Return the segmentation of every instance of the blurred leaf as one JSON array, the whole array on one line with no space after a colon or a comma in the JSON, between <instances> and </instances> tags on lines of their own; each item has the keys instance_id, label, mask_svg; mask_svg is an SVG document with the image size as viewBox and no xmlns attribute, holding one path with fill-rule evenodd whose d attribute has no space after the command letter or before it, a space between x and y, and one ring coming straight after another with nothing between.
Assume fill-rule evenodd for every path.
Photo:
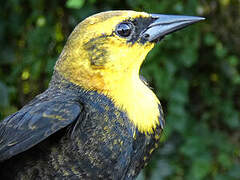
<instances>
[{"instance_id":1,"label":"blurred leaf","mask_svg":"<svg viewBox=\"0 0 240 180\"><path fill-rule=\"evenodd\" d=\"M239 112L235 111L233 107L232 102L226 101L221 107L224 114L223 119L224 121L229 127L234 128L240 127L240 121Z\"/></svg>"},{"instance_id":2,"label":"blurred leaf","mask_svg":"<svg viewBox=\"0 0 240 180\"><path fill-rule=\"evenodd\" d=\"M82 6L84 5L85 0L67 0L66 5L67 8L79 9L83 7Z\"/></svg>"},{"instance_id":3,"label":"blurred leaf","mask_svg":"<svg viewBox=\"0 0 240 180\"><path fill-rule=\"evenodd\" d=\"M221 165L225 168L230 168L232 164L231 157L227 155L229 154L223 153L222 153L218 156L218 160Z\"/></svg>"},{"instance_id":4,"label":"blurred leaf","mask_svg":"<svg viewBox=\"0 0 240 180\"><path fill-rule=\"evenodd\" d=\"M0 61L0 65L3 64L9 64L13 63L16 59L15 53L14 53L13 49L9 48L11 47L5 46L0 53L1 58Z\"/></svg>"},{"instance_id":5,"label":"blurred leaf","mask_svg":"<svg viewBox=\"0 0 240 180\"><path fill-rule=\"evenodd\" d=\"M217 41L215 35L214 35L211 33L207 33L204 38L204 41L206 45L211 46L215 45Z\"/></svg>"},{"instance_id":6,"label":"blurred leaf","mask_svg":"<svg viewBox=\"0 0 240 180\"><path fill-rule=\"evenodd\" d=\"M237 180L238 179L240 179L240 163L239 162L235 164L233 168L230 169L230 171L229 175L233 178Z\"/></svg>"},{"instance_id":7,"label":"blurred leaf","mask_svg":"<svg viewBox=\"0 0 240 180\"><path fill-rule=\"evenodd\" d=\"M232 55L228 57L228 59L229 63L233 66L237 66L240 62L240 59L237 58L239 57Z\"/></svg>"},{"instance_id":8,"label":"blurred leaf","mask_svg":"<svg viewBox=\"0 0 240 180\"><path fill-rule=\"evenodd\" d=\"M1 103L0 102L0 107L5 107L9 105L8 93L8 89L6 85L4 85L1 81L0 83L0 93L1 91L0 95Z\"/></svg>"},{"instance_id":9,"label":"blurred leaf","mask_svg":"<svg viewBox=\"0 0 240 180\"><path fill-rule=\"evenodd\" d=\"M191 177L187 178L190 180L192 179L197 180L205 179L206 175L210 172L211 172L211 160L210 156L205 156L206 155L202 156L198 156L193 163L192 166L190 174L191 174Z\"/></svg>"},{"instance_id":10,"label":"blurred leaf","mask_svg":"<svg viewBox=\"0 0 240 180\"><path fill-rule=\"evenodd\" d=\"M37 20L37 26L41 26L40 27L45 25L46 24L46 20L44 16L40 16Z\"/></svg>"},{"instance_id":11,"label":"blurred leaf","mask_svg":"<svg viewBox=\"0 0 240 180\"><path fill-rule=\"evenodd\" d=\"M150 180L162 180L164 179L171 174L172 174L172 169L170 165L167 161L163 160L159 160L157 164L157 168L156 166L152 173L151 178Z\"/></svg>"},{"instance_id":12,"label":"blurred leaf","mask_svg":"<svg viewBox=\"0 0 240 180\"><path fill-rule=\"evenodd\" d=\"M222 43L218 42L216 44L215 54L216 52L217 57L221 58L225 57L227 53L227 49L224 47Z\"/></svg>"}]
</instances>

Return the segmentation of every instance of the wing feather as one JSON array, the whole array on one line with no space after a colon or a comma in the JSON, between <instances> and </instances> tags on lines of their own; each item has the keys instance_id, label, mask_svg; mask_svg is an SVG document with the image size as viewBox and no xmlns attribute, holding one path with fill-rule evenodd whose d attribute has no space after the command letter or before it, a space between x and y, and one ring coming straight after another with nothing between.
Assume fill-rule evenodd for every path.
<instances>
[{"instance_id":1,"label":"wing feather","mask_svg":"<svg viewBox=\"0 0 240 180\"><path fill-rule=\"evenodd\" d=\"M29 149L30 148L39 143L51 135L75 121L78 117L82 110L82 106L76 102L71 102L61 100L61 98L57 98L59 99L47 100L33 103L28 105L24 107L19 111L3 120L0 124L0 161L8 159L11 157Z\"/></svg>"}]
</instances>

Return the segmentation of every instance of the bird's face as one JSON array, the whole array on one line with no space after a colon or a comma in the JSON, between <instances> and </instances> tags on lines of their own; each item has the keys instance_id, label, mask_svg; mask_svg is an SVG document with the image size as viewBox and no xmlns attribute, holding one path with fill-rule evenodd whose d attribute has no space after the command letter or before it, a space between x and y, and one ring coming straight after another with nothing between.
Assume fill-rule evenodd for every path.
<instances>
[{"instance_id":1,"label":"bird's face","mask_svg":"<svg viewBox=\"0 0 240 180\"><path fill-rule=\"evenodd\" d=\"M191 24L202 19L197 17L181 16L174 16L151 14L142 12L128 11L109 11L94 15L86 19L76 27L70 36L63 51L60 56L55 68L57 72L61 72L63 76L74 83L89 89L102 90L108 89L107 84L115 84L119 82L117 81L130 79L133 77L138 76L139 69L145 57L153 47L155 43L162 39L165 35Z\"/></svg>"},{"instance_id":2,"label":"bird's face","mask_svg":"<svg viewBox=\"0 0 240 180\"><path fill-rule=\"evenodd\" d=\"M153 47L154 43L148 41L144 41L141 37L141 33L153 20L150 15L146 13L142 13L131 11L111 11L109 12L101 13L91 17L82 22L79 26L79 28L84 31L80 34L85 34L82 38L82 47L87 53L87 58L89 62L89 67L92 69L101 69L101 71L124 72L133 71L140 66L146 55Z\"/></svg>"},{"instance_id":3,"label":"bird's face","mask_svg":"<svg viewBox=\"0 0 240 180\"><path fill-rule=\"evenodd\" d=\"M84 75L83 70L86 70L90 74L94 75L107 73L112 73L112 76L118 76L124 72L136 71L137 72L146 55L153 47L154 43L147 41L139 42L143 40L140 36L141 32L154 20L149 14L130 11L110 11L97 14L86 19L75 28L68 40L60 59L64 63L62 65L69 69L76 68L75 72L80 70L82 75ZM70 65L73 67L66 67Z\"/></svg>"}]
</instances>

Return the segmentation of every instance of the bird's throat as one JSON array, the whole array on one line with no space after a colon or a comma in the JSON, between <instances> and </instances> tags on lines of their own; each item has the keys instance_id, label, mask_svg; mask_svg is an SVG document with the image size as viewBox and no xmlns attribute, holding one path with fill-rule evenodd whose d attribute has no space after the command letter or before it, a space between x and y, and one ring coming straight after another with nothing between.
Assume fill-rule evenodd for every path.
<instances>
[{"instance_id":1,"label":"bird's throat","mask_svg":"<svg viewBox=\"0 0 240 180\"><path fill-rule=\"evenodd\" d=\"M116 87L108 87L109 91L102 92L106 95L112 99L117 107L126 113L131 122L135 125L140 132L147 133L152 133L153 131L159 123L159 117L160 113L158 107L160 103L155 94L140 80L138 75L133 76L128 76L128 78L123 78L118 80Z\"/></svg>"}]
</instances>

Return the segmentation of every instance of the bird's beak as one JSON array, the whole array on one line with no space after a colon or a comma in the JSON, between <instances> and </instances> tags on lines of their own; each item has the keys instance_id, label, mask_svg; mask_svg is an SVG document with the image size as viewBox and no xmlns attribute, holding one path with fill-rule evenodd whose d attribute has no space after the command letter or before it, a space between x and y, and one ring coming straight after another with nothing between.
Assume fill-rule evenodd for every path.
<instances>
[{"instance_id":1,"label":"bird's beak","mask_svg":"<svg viewBox=\"0 0 240 180\"><path fill-rule=\"evenodd\" d=\"M150 42L157 41L161 40L164 36L171 33L181 29L187 26L197 22L206 19L202 17L190 16L172 15L152 14L151 15L153 19L156 19L141 33L141 37Z\"/></svg>"}]
</instances>

